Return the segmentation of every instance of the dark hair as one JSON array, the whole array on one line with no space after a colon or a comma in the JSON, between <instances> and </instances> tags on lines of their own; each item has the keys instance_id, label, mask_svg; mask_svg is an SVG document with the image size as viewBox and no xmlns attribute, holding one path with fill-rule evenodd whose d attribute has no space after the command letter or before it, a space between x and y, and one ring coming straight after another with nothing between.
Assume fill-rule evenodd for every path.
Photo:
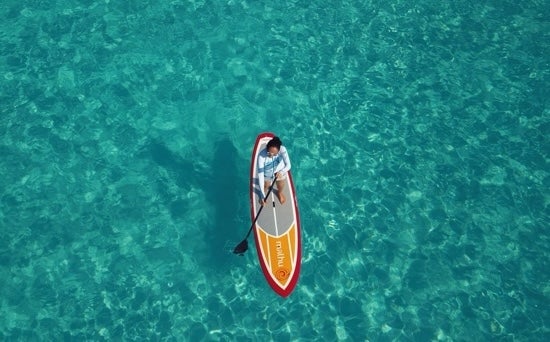
<instances>
[{"instance_id":1,"label":"dark hair","mask_svg":"<svg viewBox=\"0 0 550 342\"><path fill-rule=\"evenodd\" d=\"M282 144L282 142L279 138L279 137L274 136L267 144L267 147L265 148L269 149L272 147L276 147L279 151Z\"/></svg>"}]
</instances>

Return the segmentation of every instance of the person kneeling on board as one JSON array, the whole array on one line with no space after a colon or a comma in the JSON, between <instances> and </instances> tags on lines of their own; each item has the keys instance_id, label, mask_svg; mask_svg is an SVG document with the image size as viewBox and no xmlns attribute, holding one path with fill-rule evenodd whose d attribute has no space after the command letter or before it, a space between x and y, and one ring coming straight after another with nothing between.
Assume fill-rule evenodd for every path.
<instances>
[{"instance_id":1,"label":"person kneeling on board","mask_svg":"<svg viewBox=\"0 0 550 342\"><path fill-rule=\"evenodd\" d=\"M286 173L291 169L291 165L287 149L283 146L281 140L277 137L275 137L267 143L267 147L258 153L257 163L259 184L262 192L262 196L259 201L262 206L265 204L264 198L275 176L277 176L276 184L277 192L277 197L280 203L284 204L286 200L283 191L286 180Z\"/></svg>"}]
</instances>

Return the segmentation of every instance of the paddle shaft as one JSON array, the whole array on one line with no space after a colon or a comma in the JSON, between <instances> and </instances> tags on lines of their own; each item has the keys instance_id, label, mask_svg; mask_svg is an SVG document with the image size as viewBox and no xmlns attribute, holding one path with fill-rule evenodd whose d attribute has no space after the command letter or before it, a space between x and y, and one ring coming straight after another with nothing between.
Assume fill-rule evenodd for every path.
<instances>
[{"instance_id":1,"label":"paddle shaft","mask_svg":"<svg viewBox=\"0 0 550 342\"><path fill-rule=\"evenodd\" d=\"M259 217L259 216L263 209L265 205L266 204L262 205L258 211L254 220L245 238L245 240L247 240L249 236ZM266 202L268 198L271 193L276 182L277 176L276 174L274 178L274 179L266 195L263 200L263 202ZM260 186L262 186L261 183Z\"/></svg>"}]
</instances>

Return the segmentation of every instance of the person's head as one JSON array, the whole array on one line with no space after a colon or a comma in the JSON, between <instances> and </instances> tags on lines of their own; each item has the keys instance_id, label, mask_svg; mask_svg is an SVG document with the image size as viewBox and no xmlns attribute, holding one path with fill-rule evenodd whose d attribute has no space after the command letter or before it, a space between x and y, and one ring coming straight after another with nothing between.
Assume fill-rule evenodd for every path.
<instances>
[{"instance_id":1,"label":"person's head","mask_svg":"<svg viewBox=\"0 0 550 342\"><path fill-rule=\"evenodd\" d=\"M273 137L267 144L267 145L266 149L269 155L273 156L278 154L282 143L279 137Z\"/></svg>"}]
</instances>

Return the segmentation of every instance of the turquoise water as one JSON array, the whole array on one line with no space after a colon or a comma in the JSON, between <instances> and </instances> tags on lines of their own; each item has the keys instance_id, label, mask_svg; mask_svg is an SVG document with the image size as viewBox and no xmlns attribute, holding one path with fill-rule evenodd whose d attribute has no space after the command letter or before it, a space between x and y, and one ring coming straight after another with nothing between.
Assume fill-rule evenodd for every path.
<instances>
[{"instance_id":1,"label":"turquoise water","mask_svg":"<svg viewBox=\"0 0 550 342\"><path fill-rule=\"evenodd\" d=\"M337 1L52 1L26 0L0 3L0 276L0 341L52 340L305 341L323 340L376 341L544 341L550 339L549 196L549 3L542 1ZM280 298L269 288L260 270L253 245L243 258L230 253L249 229L248 182L249 157L256 135L264 130L278 133L290 152L303 227L303 261L300 281L290 298Z\"/></svg>"}]
</instances>

